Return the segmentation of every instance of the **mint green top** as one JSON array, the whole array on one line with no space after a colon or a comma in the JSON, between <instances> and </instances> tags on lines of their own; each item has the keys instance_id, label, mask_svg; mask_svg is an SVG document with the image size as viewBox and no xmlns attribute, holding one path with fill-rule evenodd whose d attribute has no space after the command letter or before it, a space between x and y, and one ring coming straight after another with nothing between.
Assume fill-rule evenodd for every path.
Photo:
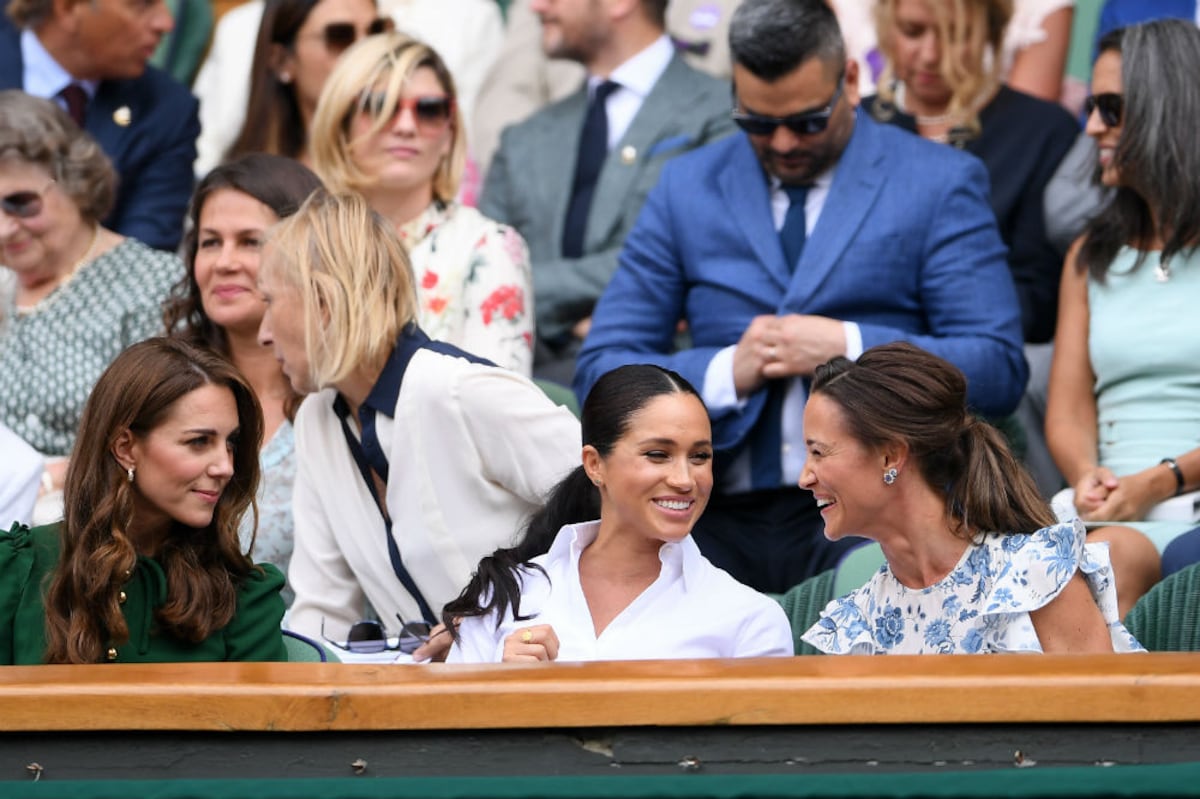
<instances>
[{"instance_id":1,"label":"mint green top","mask_svg":"<svg viewBox=\"0 0 1200 799\"><path fill-rule=\"evenodd\" d=\"M196 645L156 631L154 615L167 600L167 580L161 565L153 559L139 556L130 580L112 590L126 592L123 609L130 636L129 641L116 649L116 662L287 661L280 626L285 607L279 593L285 578L275 566L267 564L254 568L238 587L237 608L231 623ZM50 575L59 562L59 525L34 528L14 524L10 531L0 531L0 665L34 665L44 663L45 641L44 597Z\"/></svg>"}]
</instances>

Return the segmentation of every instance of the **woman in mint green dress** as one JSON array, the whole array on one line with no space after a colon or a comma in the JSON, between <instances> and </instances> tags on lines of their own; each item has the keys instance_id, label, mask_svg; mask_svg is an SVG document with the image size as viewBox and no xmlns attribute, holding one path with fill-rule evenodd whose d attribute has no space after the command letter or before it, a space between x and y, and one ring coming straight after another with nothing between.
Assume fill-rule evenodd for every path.
<instances>
[{"instance_id":1,"label":"woman in mint green dress","mask_svg":"<svg viewBox=\"0 0 1200 799\"><path fill-rule=\"evenodd\" d=\"M225 360L180 342L155 337L128 348L100 377L85 407L64 491L65 517L60 524L32 529L19 525L0 535L0 664L258 660L287 660L281 633L283 575L274 566L254 566L239 547L238 526L253 499L258 477L258 446L262 433L262 415L249 385Z\"/></svg>"},{"instance_id":2,"label":"woman in mint green dress","mask_svg":"<svg viewBox=\"0 0 1200 799\"><path fill-rule=\"evenodd\" d=\"M1200 156L1195 133L1200 120L1200 96L1195 92L1194 76L1200 73L1200 29L1180 20L1161 20L1123 29L1104 38L1094 67L1087 130L1098 144L1100 181L1116 191L1070 251L1061 280L1060 305L1046 419L1047 444L1071 488L1055 502L1060 518L1078 515L1091 529L1089 540L1109 541L1123 610L1159 578L1158 553L1176 536L1194 526L1200 483L1200 314Z\"/></svg>"}]
</instances>

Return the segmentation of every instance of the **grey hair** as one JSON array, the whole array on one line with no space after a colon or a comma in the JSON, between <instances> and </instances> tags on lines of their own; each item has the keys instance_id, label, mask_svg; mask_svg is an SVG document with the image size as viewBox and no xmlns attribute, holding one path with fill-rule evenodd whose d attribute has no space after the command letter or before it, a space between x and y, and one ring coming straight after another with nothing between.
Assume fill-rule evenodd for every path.
<instances>
[{"instance_id":1,"label":"grey hair","mask_svg":"<svg viewBox=\"0 0 1200 799\"><path fill-rule=\"evenodd\" d=\"M1093 221L1086 234L1079 262L1101 281L1119 248L1155 234L1164 241L1161 258L1165 262L1178 252L1200 247L1200 149L1196 145L1196 124L1200 117L1200 95L1194 82L1200 73L1200 31L1193 22L1176 19L1161 19L1129 27L1111 40L1120 52L1124 106L1121 135L1112 162L1119 171L1121 184L1110 203Z\"/></svg>"},{"instance_id":2,"label":"grey hair","mask_svg":"<svg viewBox=\"0 0 1200 799\"><path fill-rule=\"evenodd\" d=\"M86 132L82 130L52 101L31 96L19 90L0 90L0 158L17 160L43 168L74 203L85 221L95 223L107 215L114 201L117 178L114 168L98 143Z\"/></svg>"},{"instance_id":3,"label":"grey hair","mask_svg":"<svg viewBox=\"0 0 1200 799\"><path fill-rule=\"evenodd\" d=\"M771 82L791 72L815 56L828 66L840 69L846 58L842 35L833 11L821 0L747 0L737 8L730 22L729 42L733 60L761 80Z\"/></svg>"}]
</instances>

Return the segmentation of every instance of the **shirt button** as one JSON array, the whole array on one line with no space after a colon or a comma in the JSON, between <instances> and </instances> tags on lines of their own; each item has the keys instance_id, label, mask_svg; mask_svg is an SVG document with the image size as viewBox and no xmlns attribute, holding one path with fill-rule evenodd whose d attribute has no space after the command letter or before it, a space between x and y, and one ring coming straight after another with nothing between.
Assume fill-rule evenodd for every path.
<instances>
[{"instance_id":1,"label":"shirt button","mask_svg":"<svg viewBox=\"0 0 1200 799\"><path fill-rule=\"evenodd\" d=\"M118 650L114 647L110 647L107 651L107 658L110 662L115 661L118 657Z\"/></svg>"},{"instance_id":2,"label":"shirt button","mask_svg":"<svg viewBox=\"0 0 1200 799\"><path fill-rule=\"evenodd\" d=\"M124 604L127 600L127 596L126 592L122 590L118 595L118 600L120 604Z\"/></svg>"}]
</instances>

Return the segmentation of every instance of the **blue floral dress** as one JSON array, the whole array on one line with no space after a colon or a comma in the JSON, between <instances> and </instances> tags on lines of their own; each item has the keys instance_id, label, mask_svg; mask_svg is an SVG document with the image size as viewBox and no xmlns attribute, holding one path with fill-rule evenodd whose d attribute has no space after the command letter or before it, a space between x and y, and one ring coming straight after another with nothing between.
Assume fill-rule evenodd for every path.
<instances>
[{"instance_id":1,"label":"blue floral dress","mask_svg":"<svg viewBox=\"0 0 1200 799\"><path fill-rule=\"evenodd\" d=\"M1047 527L1030 534L986 534L967 548L958 565L942 581L922 589L910 589L899 582L885 564L864 587L831 602L823 611L821 619L802 636L803 640L828 654L957 654L1043 651L1029 614L1053 601L1077 571L1081 570L1108 625L1115 652L1145 651L1119 621L1116 591L1106 544L1085 544L1085 529L1079 521Z\"/></svg>"}]
</instances>

